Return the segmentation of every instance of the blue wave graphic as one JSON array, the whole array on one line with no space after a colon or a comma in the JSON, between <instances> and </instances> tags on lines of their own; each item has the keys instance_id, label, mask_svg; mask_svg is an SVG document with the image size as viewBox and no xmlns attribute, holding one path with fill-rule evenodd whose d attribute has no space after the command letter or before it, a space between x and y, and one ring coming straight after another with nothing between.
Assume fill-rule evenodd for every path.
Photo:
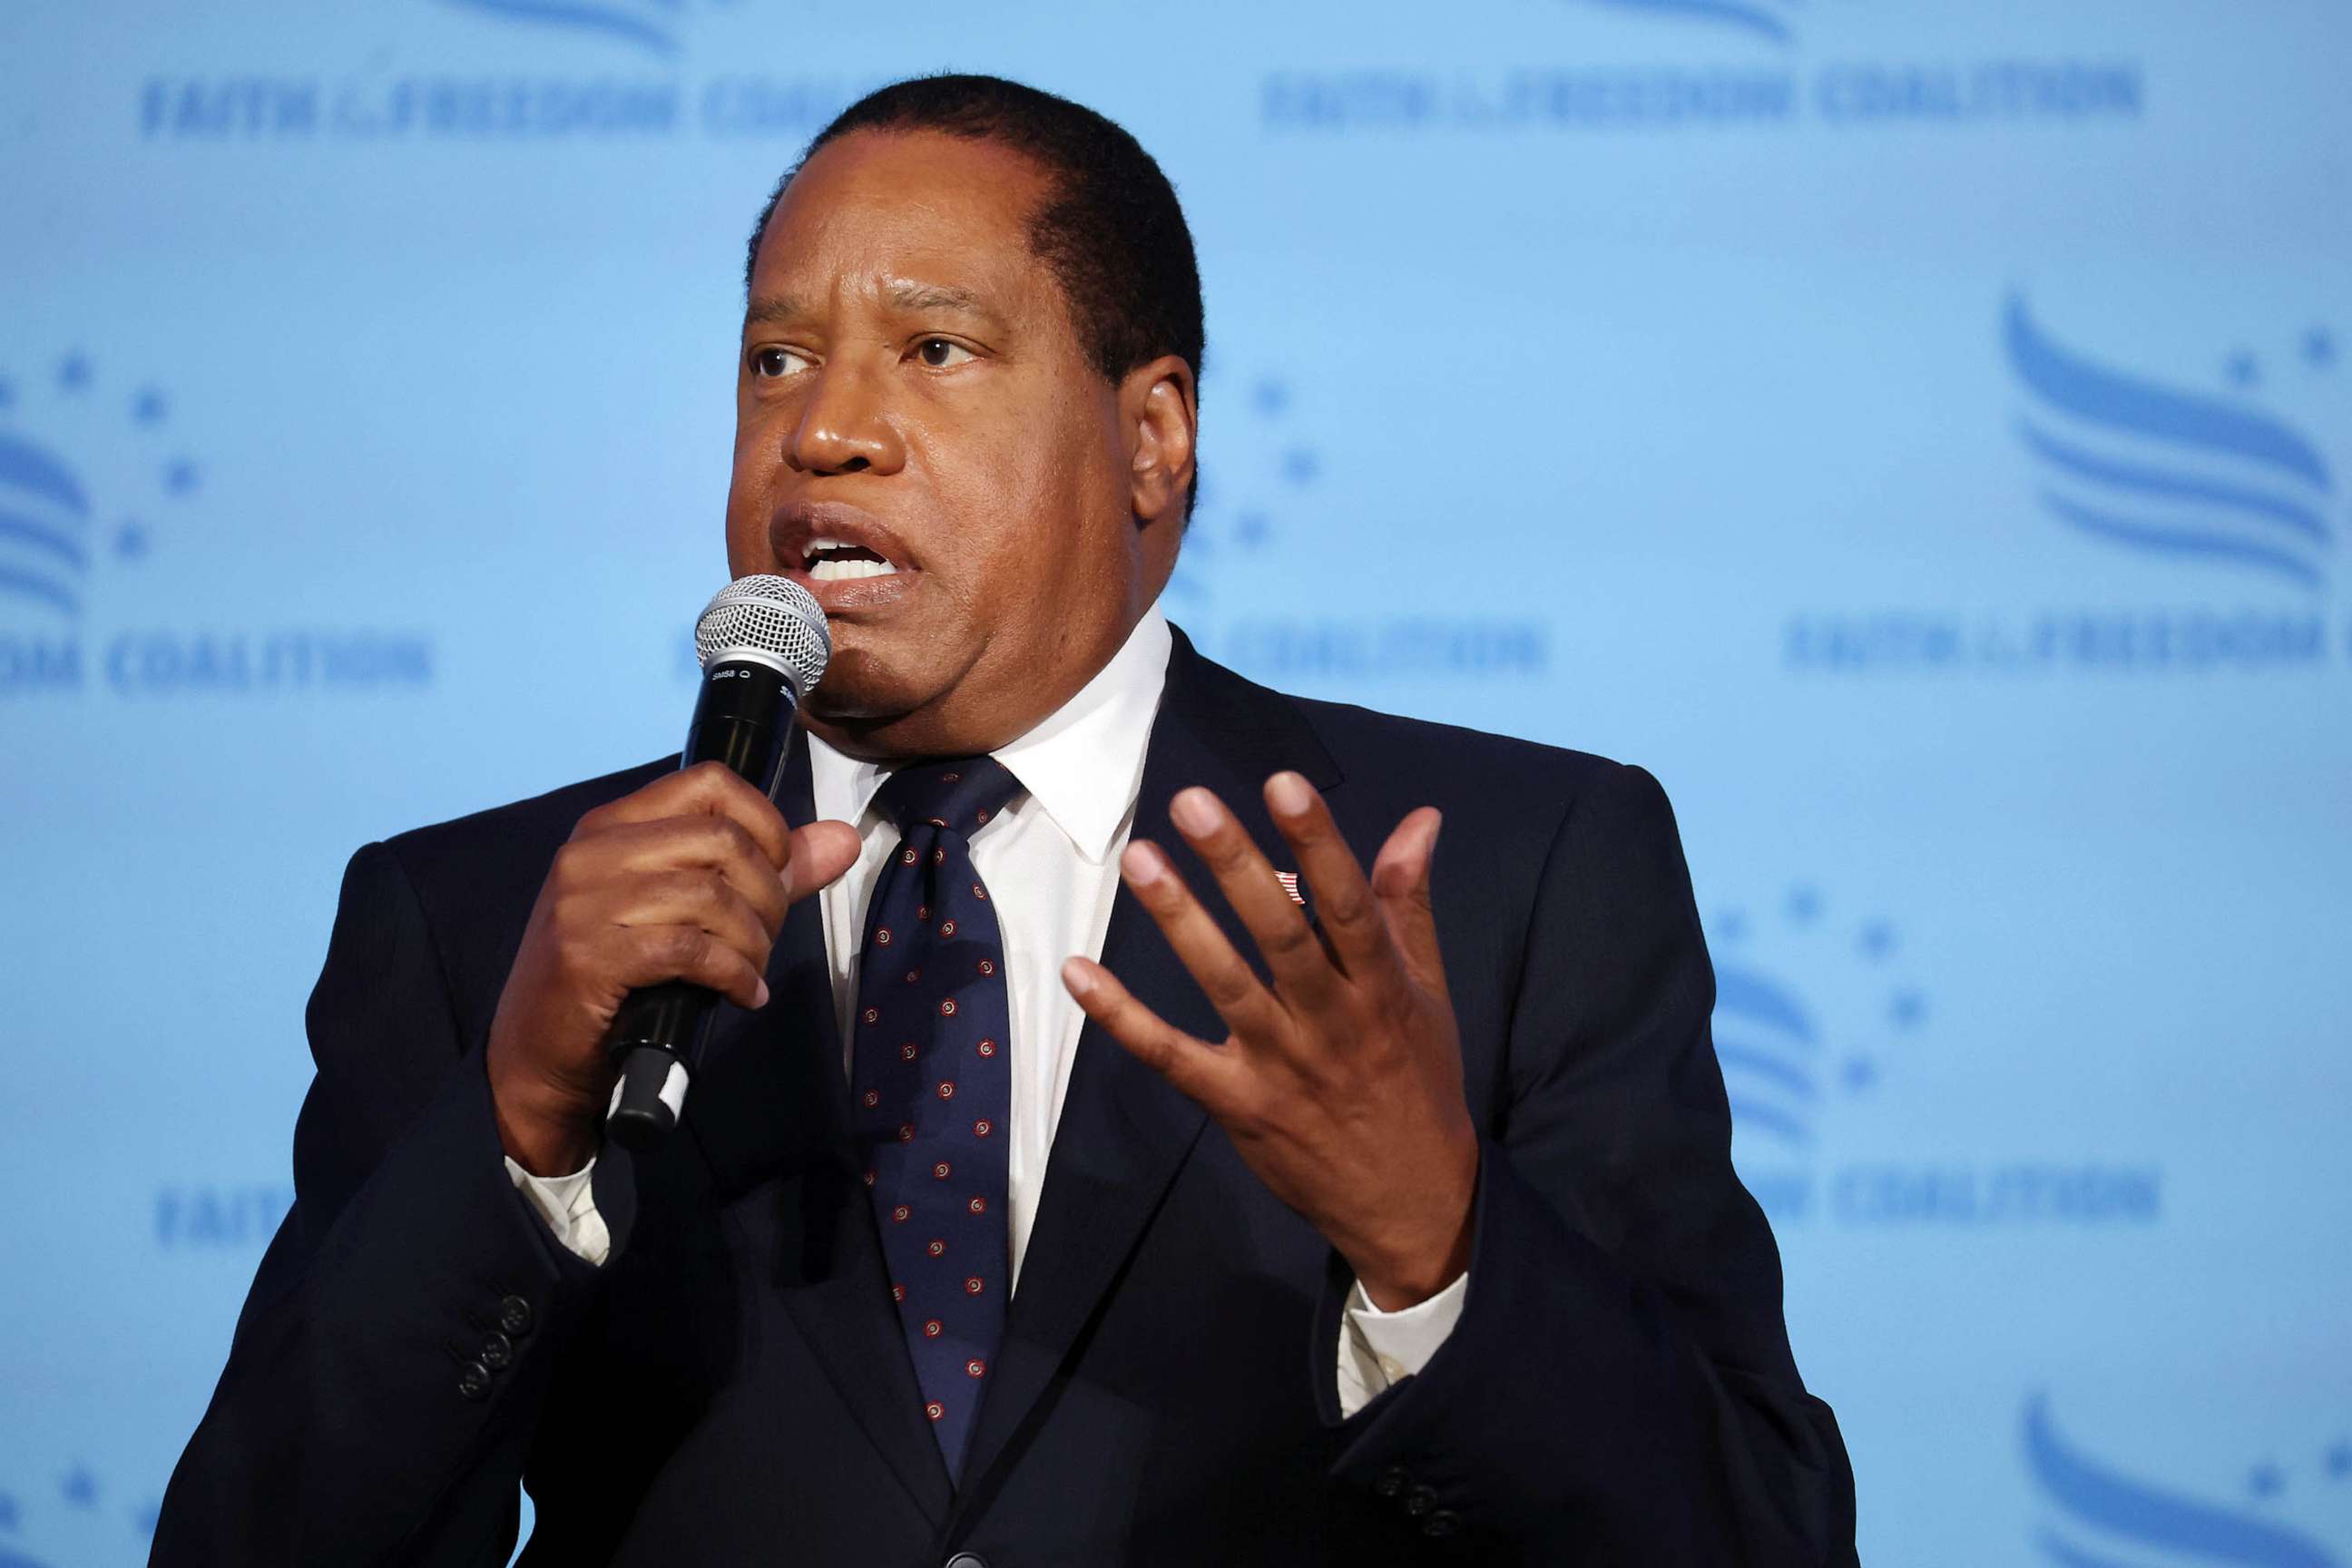
<instances>
[{"instance_id":1,"label":"blue wave graphic","mask_svg":"<svg viewBox=\"0 0 2352 1568\"><path fill-rule=\"evenodd\" d=\"M2295 430L2269 415L2104 367L2059 344L2033 320L2021 297L2011 294L2004 311L2004 341L2012 367L2043 417L2021 420L2020 436L2045 473L2044 503L2062 521L2096 537L2149 552L2209 559L2257 569L2311 587L2320 584L2336 533L2326 516L2333 479L2315 447ZM2084 432L2157 446L2161 459L2115 457L2059 435L2046 420L2062 415ZM2216 462L2243 466L2216 473L2197 467Z\"/></svg>"},{"instance_id":2,"label":"blue wave graphic","mask_svg":"<svg viewBox=\"0 0 2352 1568\"><path fill-rule=\"evenodd\" d=\"M2028 421L2020 426L2029 446L2050 461L2079 477L2169 500L2211 502L2278 521L2322 543L2332 541L2332 531L2317 510L2243 486L2216 482L2173 471L2105 460L2047 434Z\"/></svg>"},{"instance_id":3,"label":"blue wave graphic","mask_svg":"<svg viewBox=\"0 0 2352 1568\"><path fill-rule=\"evenodd\" d=\"M667 20L677 13L678 0L638 0L635 3L595 4L589 0L447 0L451 4L503 18L617 38L665 57L675 52L677 39Z\"/></svg>"},{"instance_id":4,"label":"blue wave graphic","mask_svg":"<svg viewBox=\"0 0 2352 1568\"><path fill-rule=\"evenodd\" d=\"M1791 32L1781 16L1764 5L1740 3L1737 0L1594 0L1618 8L1684 17L1734 26L1783 44L1791 41Z\"/></svg>"},{"instance_id":5,"label":"blue wave graphic","mask_svg":"<svg viewBox=\"0 0 2352 1568\"><path fill-rule=\"evenodd\" d=\"M0 432L0 596L28 600L72 616L79 614L81 584L90 567L84 534L89 506L82 483L63 460L45 449L16 437Z\"/></svg>"},{"instance_id":6,"label":"blue wave graphic","mask_svg":"<svg viewBox=\"0 0 2352 1568\"><path fill-rule=\"evenodd\" d=\"M86 495L77 477L54 455L0 431L0 485L22 490L61 507L78 518L86 517L89 510Z\"/></svg>"},{"instance_id":7,"label":"blue wave graphic","mask_svg":"<svg viewBox=\"0 0 2352 1568\"><path fill-rule=\"evenodd\" d=\"M1717 1054L1737 1129L1769 1133L1794 1145L1811 1142L1810 1113L1819 1093L1809 1058L1817 1042L1812 1020L1794 996L1777 983L1748 970L1718 968L1714 1021Z\"/></svg>"},{"instance_id":8,"label":"blue wave graphic","mask_svg":"<svg viewBox=\"0 0 2352 1568\"><path fill-rule=\"evenodd\" d=\"M87 556L79 540L56 528L9 512L0 511L0 542L15 542L53 557L78 572L85 572L88 566Z\"/></svg>"},{"instance_id":9,"label":"blue wave graphic","mask_svg":"<svg viewBox=\"0 0 2352 1568\"><path fill-rule=\"evenodd\" d=\"M2170 527L2118 516L2078 504L2054 493L2043 492L2044 504L2065 521L2092 533L2153 551L2214 558L2263 567L2306 585L2316 586L2322 582L2321 570L2288 551L2212 534L2194 528Z\"/></svg>"},{"instance_id":10,"label":"blue wave graphic","mask_svg":"<svg viewBox=\"0 0 2352 1568\"><path fill-rule=\"evenodd\" d=\"M2048 1496L2074 1522L2101 1530L2123 1542L2200 1562L2253 1568L2338 1568L2336 1557L2307 1536L2250 1515L2179 1496L2105 1468L2061 1438L2049 1419L2047 1395L2038 1392L2027 1401L2022 1437L2029 1468ZM2134 1558L2099 1556L2046 1531L2040 1540L2046 1555L2067 1568L2138 1568Z\"/></svg>"}]
</instances>

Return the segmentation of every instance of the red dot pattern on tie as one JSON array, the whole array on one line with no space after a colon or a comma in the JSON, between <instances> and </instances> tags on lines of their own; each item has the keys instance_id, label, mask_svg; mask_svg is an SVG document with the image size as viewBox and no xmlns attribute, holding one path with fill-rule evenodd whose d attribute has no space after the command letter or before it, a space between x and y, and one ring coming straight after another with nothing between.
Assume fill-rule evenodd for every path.
<instances>
[{"instance_id":1,"label":"red dot pattern on tie","mask_svg":"<svg viewBox=\"0 0 2352 1568\"><path fill-rule=\"evenodd\" d=\"M970 837L1019 796L1019 783L993 758L899 769L876 797L902 834L870 895L858 1003L866 1026L856 1032L852 1068L855 1134L867 1163L885 1258L925 1409L951 1474L959 1469L1003 1322L1008 1242L1003 1202L1007 1187L1005 1141L992 1136L1009 1110L1009 1007L998 919L971 858Z\"/></svg>"}]
</instances>

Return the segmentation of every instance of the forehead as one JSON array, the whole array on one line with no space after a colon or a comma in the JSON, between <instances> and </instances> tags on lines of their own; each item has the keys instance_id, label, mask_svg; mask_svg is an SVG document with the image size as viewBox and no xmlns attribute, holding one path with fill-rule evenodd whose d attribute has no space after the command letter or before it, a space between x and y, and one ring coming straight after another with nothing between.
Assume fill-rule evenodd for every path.
<instances>
[{"instance_id":1,"label":"forehead","mask_svg":"<svg viewBox=\"0 0 2352 1568\"><path fill-rule=\"evenodd\" d=\"M768 223L754 267L752 292L804 295L903 279L958 283L1014 295L1034 288L1044 268L1028 244L1029 216L1046 194L1047 176L1030 158L996 142L923 132L859 131L826 145L802 166Z\"/></svg>"}]
</instances>

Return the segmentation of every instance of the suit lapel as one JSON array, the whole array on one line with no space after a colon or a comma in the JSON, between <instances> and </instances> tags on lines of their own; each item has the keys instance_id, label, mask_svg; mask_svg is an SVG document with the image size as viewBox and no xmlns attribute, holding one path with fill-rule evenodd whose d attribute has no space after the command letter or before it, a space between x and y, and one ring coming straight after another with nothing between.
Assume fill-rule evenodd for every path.
<instances>
[{"instance_id":1,"label":"suit lapel","mask_svg":"<svg viewBox=\"0 0 2352 1568\"><path fill-rule=\"evenodd\" d=\"M896 1311L866 1192L853 1165L848 1095L819 900L811 896L793 904L770 958L771 1005L755 1016L729 1011L728 1027L713 1038L686 1119L703 1152L722 1204L773 1177L798 1175L777 1189L772 1280L779 1298L866 1435L926 1516L936 1524L946 1519L953 1489L937 1443L921 1415L921 1398ZM814 818L806 740L795 731L778 804L788 822L803 826Z\"/></svg>"},{"instance_id":2,"label":"suit lapel","mask_svg":"<svg viewBox=\"0 0 2352 1568\"><path fill-rule=\"evenodd\" d=\"M1204 1125L1205 1114L1089 1020L1081 1035L1036 1215L965 1468L964 1496L971 1496L1034 1410L1141 1236ZM1152 726L1132 834L1160 845L1241 952L1255 962L1255 950L1203 868L1168 825L1168 804L1184 786L1205 784L1228 804L1276 868L1290 866L1290 856L1262 805L1261 786L1268 774L1290 767L1328 789L1338 772L1292 703L1203 659L1177 631L1160 708ZM1122 885L1116 897L1100 959L1139 999L1173 1025L1210 1040L1222 1039L1225 1028L1147 913Z\"/></svg>"}]
</instances>

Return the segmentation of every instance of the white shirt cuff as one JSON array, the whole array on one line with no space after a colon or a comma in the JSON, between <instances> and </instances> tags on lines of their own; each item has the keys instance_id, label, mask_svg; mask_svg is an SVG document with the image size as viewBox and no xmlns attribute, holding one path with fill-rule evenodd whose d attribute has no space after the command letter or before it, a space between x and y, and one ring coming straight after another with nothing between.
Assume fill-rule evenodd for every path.
<instances>
[{"instance_id":1,"label":"white shirt cuff","mask_svg":"<svg viewBox=\"0 0 2352 1568\"><path fill-rule=\"evenodd\" d=\"M1427 1300L1394 1312L1383 1312L1371 1302L1359 1282L1351 1287L1339 1338L1337 1384L1343 1416L1350 1417L1391 1386L1422 1371L1449 1336L1460 1318L1466 1298L1468 1277L1466 1273Z\"/></svg>"},{"instance_id":2,"label":"white shirt cuff","mask_svg":"<svg viewBox=\"0 0 2352 1568\"><path fill-rule=\"evenodd\" d=\"M545 1221L558 1243L590 1264L601 1266L609 1257L611 1242L608 1229L595 1205L591 1180L595 1163L593 1156L580 1171L561 1176L544 1177L534 1175L509 1156L504 1161L513 1184Z\"/></svg>"}]
</instances>

